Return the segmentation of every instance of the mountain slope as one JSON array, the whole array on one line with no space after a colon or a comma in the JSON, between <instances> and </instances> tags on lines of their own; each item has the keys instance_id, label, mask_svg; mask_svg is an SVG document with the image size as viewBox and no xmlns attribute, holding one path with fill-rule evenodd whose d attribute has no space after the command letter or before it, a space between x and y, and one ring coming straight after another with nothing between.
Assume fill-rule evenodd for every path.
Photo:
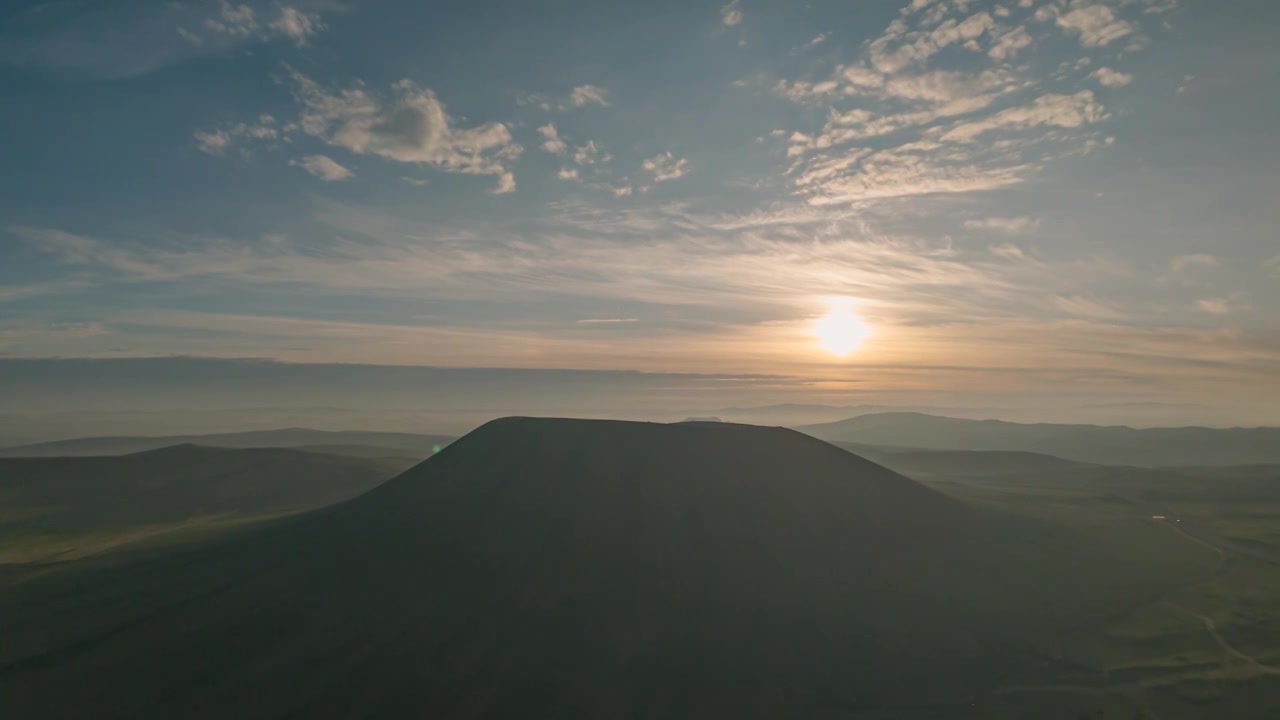
<instances>
[{"instance_id":1,"label":"mountain slope","mask_svg":"<svg viewBox=\"0 0 1280 720\"><path fill-rule=\"evenodd\" d=\"M307 446L358 446L382 448L410 453L423 458L430 456L433 446L443 446L455 438L448 436L382 432L352 431L325 431L302 428L285 429L231 433L148 437L130 436L81 438L0 449L0 457L55 457L120 455L148 451L176 445L193 444L209 447L240 448L283 448Z\"/></svg>"},{"instance_id":2,"label":"mountain slope","mask_svg":"<svg viewBox=\"0 0 1280 720\"><path fill-rule=\"evenodd\" d=\"M1048 629L1102 612L1072 570L1097 559L1042 530L990 516L830 445L789 430L713 423L652 424L511 418L487 424L410 471L355 500L247 534L122 569L26 586L0 604L0 692L20 714L39 708L43 717L97 716L545 718L848 717L859 712L924 704L965 707Z\"/></svg>"},{"instance_id":3,"label":"mountain slope","mask_svg":"<svg viewBox=\"0 0 1280 720\"><path fill-rule=\"evenodd\" d=\"M1236 428L1222 429L1195 427L1138 429L1120 426L1024 424L993 420L972 420L911 413L879 413L823 424L800 426L798 430L824 440L863 444L951 450L1018 451L1048 454L1071 460L1100 464L1149 466L1266 464L1280 462L1280 428Z\"/></svg>"}]
</instances>

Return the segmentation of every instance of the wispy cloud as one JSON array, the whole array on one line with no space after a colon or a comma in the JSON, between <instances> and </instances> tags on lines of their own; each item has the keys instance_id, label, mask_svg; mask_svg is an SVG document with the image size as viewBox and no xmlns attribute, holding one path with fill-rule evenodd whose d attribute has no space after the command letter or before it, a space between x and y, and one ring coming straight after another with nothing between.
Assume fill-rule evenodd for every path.
<instances>
[{"instance_id":1,"label":"wispy cloud","mask_svg":"<svg viewBox=\"0 0 1280 720\"><path fill-rule=\"evenodd\" d=\"M309 37L324 29L318 15L306 13L292 7L282 6L279 17L268 24L269 28L290 38L300 45L304 45Z\"/></svg>"},{"instance_id":2,"label":"wispy cloud","mask_svg":"<svg viewBox=\"0 0 1280 720\"><path fill-rule=\"evenodd\" d=\"M1004 61L1015 57L1019 52L1028 47L1034 42L1032 37L1025 27L1019 26L1006 31L998 37L988 50L988 54L994 61Z\"/></svg>"},{"instance_id":3,"label":"wispy cloud","mask_svg":"<svg viewBox=\"0 0 1280 720\"><path fill-rule=\"evenodd\" d=\"M326 181L341 181L353 177L354 173L325 155L311 155L297 160L290 161L290 164L301 167L309 173Z\"/></svg>"},{"instance_id":4,"label":"wispy cloud","mask_svg":"<svg viewBox=\"0 0 1280 720\"><path fill-rule=\"evenodd\" d=\"M731 27L739 25L743 19L743 14L741 9L740 0L730 0L732 1L723 6L720 11L721 22L725 26Z\"/></svg>"},{"instance_id":5,"label":"wispy cloud","mask_svg":"<svg viewBox=\"0 0 1280 720\"><path fill-rule=\"evenodd\" d=\"M554 154L562 154L566 152L568 148L567 144L559 137L558 131L554 124L550 123L539 127L538 126L537 131L543 140L541 148L547 152Z\"/></svg>"},{"instance_id":6,"label":"wispy cloud","mask_svg":"<svg viewBox=\"0 0 1280 720\"><path fill-rule=\"evenodd\" d=\"M982 192L1017 185L1043 172L1048 164L1059 158L1093 152L1113 141L1094 128L1112 117L1093 91L1078 88L1092 61L1087 55L1052 62L1061 68L1054 76L1035 75L1029 70L1049 58L1030 56L1060 51L1062 42L1053 42L1054 31L1076 38L1084 49L1103 46L1138 31L1137 25L1105 5L1087 0L1056 1L1032 11L1032 4L1019 3L1017 12L1004 5L980 10L969 3L912 2L852 61L836 65L823 77L776 80L773 92L798 103L828 108L820 130L788 131L786 156L794 160L788 173L801 193L816 205L874 202L910 196ZM1109 68L1093 71L1102 86L1114 89L1132 81L1131 75ZM970 70L931 68L945 50L950 67L955 68L954 56L969 56Z\"/></svg>"},{"instance_id":7,"label":"wispy cloud","mask_svg":"<svg viewBox=\"0 0 1280 720\"><path fill-rule=\"evenodd\" d=\"M1221 315L1231 312L1231 300L1227 298L1206 298L1198 301L1197 306L1202 310L1209 313Z\"/></svg>"},{"instance_id":8,"label":"wispy cloud","mask_svg":"<svg viewBox=\"0 0 1280 720\"><path fill-rule=\"evenodd\" d=\"M1038 97L1028 105L1005 109L985 119L959 124L943 133L939 138L944 142L949 141L970 142L995 130L1022 130L1044 126L1063 128L1076 128L1097 122L1106 116L1104 110L1091 91L1084 90L1072 95L1049 94Z\"/></svg>"},{"instance_id":9,"label":"wispy cloud","mask_svg":"<svg viewBox=\"0 0 1280 720\"><path fill-rule=\"evenodd\" d=\"M645 160L641 167L651 175L655 183L659 183L677 179L688 173L688 162L686 158L676 158L671 151L667 151Z\"/></svg>"},{"instance_id":10,"label":"wispy cloud","mask_svg":"<svg viewBox=\"0 0 1280 720\"><path fill-rule=\"evenodd\" d=\"M1134 75L1114 70L1103 66L1093 73L1093 77L1097 79L1099 83L1105 87L1112 88L1123 87L1131 83Z\"/></svg>"},{"instance_id":11,"label":"wispy cloud","mask_svg":"<svg viewBox=\"0 0 1280 720\"><path fill-rule=\"evenodd\" d=\"M247 0L238 3L225 0L195 0L181 3L83 3L39 4L11 16L8 29L0 31L0 59L21 64L69 70L105 77L125 77L143 74L191 58L229 53L252 44L286 40L303 47L311 38L326 29L325 17L343 8L332 0L293 0L287 3L270 0ZM55 7L61 22L53 23L44 21L51 7Z\"/></svg>"},{"instance_id":12,"label":"wispy cloud","mask_svg":"<svg viewBox=\"0 0 1280 720\"><path fill-rule=\"evenodd\" d=\"M1135 32L1135 27L1130 23L1117 17L1111 7L1103 3L1074 0L1069 8L1056 16L1056 25L1078 36L1079 42L1086 47L1095 47L1104 46Z\"/></svg>"},{"instance_id":13,"label":"wispy cloud","mask_svg":"<svg viewBox=\"0 0 1280 720\"><path fill-rule=\"evenodd\" d=\"M50 229L19 228L12 231L88 275L109 269L102 282L175 281L198 293L260 285L277 291L327 289L467 307L471 303L518 309L518 320L494 313L460 327L449 324L252 317L239 315L103 310L110 326L173 328L189 333L223 333L182 349L254 348L266 355L302 360L337 357L355 361L411 362L428 355L434 362L625 367L641 352L662 369L693 369L707 357L731 358L734 370L827 367L828 361L809 352L808 326L829 297L858 298L860 311L877 329L877 339L858 356L859 376L892 387L946 384L1004 368L1029 373L1027 382L1080 377L1089 388L1159 377L1206 383L1214 375L1259 373L1280 360L1280 347L1269 347L1260 335L1181 326L1188 320L1172 303L1168 316L1133 316L1133 297L1176 298L1149 273L1103 257L1048 261L1005 242L964 252L949 241L880 232L859 212L833 222L828 210L780 209L778 223L760 215L723 216L676 204L650 209L609 209L583 204L562 204L531 233L493 225L458 234L418 224L386 225L387 216L333 216L333 235L371 238L327 243L207 241L171 247L102 240ZM600 315L566 319L550 307L565 297L589 299ZM1112 380L1117 353L1127 354L1125 380ZM945 371L926 359L950 357Z\"/></svg>"},{"instance_id":14,"label":"wispy cloud","mask_svg":"<svg viewBox=\"0 0 1280 720\"><path fill-rule=\"evenodd\" d=\"M1219 263L1218 259L1214 256L1202 253L1195 253L1174 257L1170 262L1170 270L1175 273L1184 273L1200 269L1217 267Z\"/></svg>"},{"instance_id":15,"label":"wispy cloud","mask_svg":"<svg viewBox=\"0 0 1280 720\"><path fill-rule=\"evenodd\" d=\"M224 0L220 0L218 14L205 19L201 26L209 32L240 38L265 40L275 36L288 37L299 45L305 45L308 38L324 28L318 14L305 12L295 7L281 5L268 9L276 14L274 18L264 17L265 13L248 4L237 4ZM203 42L189 28L182 28L187 33L184 37L195 42Z\"/></svg>"},{"instance_id":16,"label":"wispy cloud","mask_svg":"<svg viewBox=\"0 0 1280 720\"><path fill-rule=\"evenodd\" d=\"M597 105L606 106L609 104L607 100L608 91L603 88L589 84L584 84L573 89L570 95L570 102L575 107L582 107L593 104Z\"/></svg>"},{"instance_id":17,"label":"wispy cloud","mask_svg":"<svg viewBox=\"0 0 1280 720\"><path fill-rule=\"evenodd\" d=\"M1020 217L992 217L967 220L963 224L968 229L994 231L1009 234L1022 234L1039 226L1039 220L1031 217L1022 216Z\"/></svg>"},{"instance_id":18,"label":"wispy cloud","mask_svg":"<svg viewBox=\"0 0 1280 720\"><path fill-rule=\"evenodd\" d=\"M812 38L798 49L801 51L813 48L823 43L828 39L829 35L828 33L820 33Z\"/></svg>"},{"instance_id":19,"label":"wispy cloud","mask_svg":"<svg viewBox=\"0 0 1280 720\"><path fill-rule=\"evenodd\" d=\"M194 131L193 136L199 149L203 152L213 155L221 155L234 146L246 142L266 142L278 140L298 130L296 122L282 125L271 115L263 114L255 122L249 123L241 122L218 128Z\"/></svg>"}]
</instances>

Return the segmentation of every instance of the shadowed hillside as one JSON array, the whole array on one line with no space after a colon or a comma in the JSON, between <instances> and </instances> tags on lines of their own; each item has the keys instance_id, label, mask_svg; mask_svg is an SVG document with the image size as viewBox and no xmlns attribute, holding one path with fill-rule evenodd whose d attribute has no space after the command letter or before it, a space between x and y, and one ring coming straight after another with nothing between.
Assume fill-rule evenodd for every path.
<instances>
[{"instance_id":1,"label":"shadowed hillside","mask_svg":"<svg viewBox=\"0 0 1280 720\"><path fill-rule=\"evenodd\" d=\"M1195 427L1137 429L1123 426L1024 424L993 420L972 420L912 413L879 413L828 423L797 427L801 431L824 440L848 443L951 450L1018 451L1048 454L1071 460L1101 464L1154 466L1177 465L1230 465L1280 463L1280 428L1236 428L1222 429Z\"/></svg>"},{"instance_id":2,"label":"shadowed hillside","mask_svg":"<svg viewBox=\"0 0 1280 720\"><path fill-rule=\"evenodd\" d=\"M487 424L412 470L353 501L129 567L29 583L0 602L0 693L20 715L122 717L710 718L845 717L874 710L939 707L978 713L977 699L1052 628L1100 615L1129 569L1042 529L979 511L840 449L793 431L717 423L655 424L510 418ZM1091 565L1089 583L1075 573Z\"/></svg>"},{"instance_id":3,"label":"shadowed hillside","mask_svg":"<svg viewBox=\"0 0 1280 720\"><path fill-rule=\"evenodd\" d=\"M450 436L384 432L350 431L325 431L302 428L214 434L148 437L132 436L80 438L0 449L0 457L54 457L118 455L142 452L176 445L193 444L209 447L238 448L285 448L311 446L330 447L370 447L391 450L393 455L408 455L422 458L429 457L435 446L443 446L455 439Z\"/></svg>"}]
</instances>

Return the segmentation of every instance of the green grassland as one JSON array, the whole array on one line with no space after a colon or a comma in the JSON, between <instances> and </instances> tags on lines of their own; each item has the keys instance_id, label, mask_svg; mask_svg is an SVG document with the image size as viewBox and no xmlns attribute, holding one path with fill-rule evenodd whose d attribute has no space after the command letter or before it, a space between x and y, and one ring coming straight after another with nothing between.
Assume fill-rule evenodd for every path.
<instances>
[{"instance_id":1,"label":"green grassland","mask_svg":"<svg viewBox=\"0 0 1280 720\"><path fill-rule=\"evenodd\" d=\"M1266 718L1266 708L1280 707L1280 489L1280 466L1156 469L1086 466L1019 472L982 471L979 459L970 458L961 473L948 474L934 462L915 476L931 486L975 504L1038 519L1079 532L1082 542L1121 548L1145 558L1126 584L1146 575L1150 586L1165 586L1145 600L1119 606L1100 624L1078 628L1057 637L1051 661L1013 678L992 709L992 717L1019 717L1034 712L1041 717L1198 718Z\"/></svg>"}]
</instances>

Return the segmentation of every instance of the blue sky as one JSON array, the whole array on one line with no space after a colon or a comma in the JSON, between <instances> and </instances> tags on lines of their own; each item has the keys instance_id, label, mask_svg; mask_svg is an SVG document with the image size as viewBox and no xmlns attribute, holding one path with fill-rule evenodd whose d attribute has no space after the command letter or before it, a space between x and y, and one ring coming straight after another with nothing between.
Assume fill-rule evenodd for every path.
<instances>
[{"instance_id":1,"label":"blue sky","mask_svg":"<svg viewBox=\"0 0 1280 720\"><path fill-rule=\"evenodd\" d=\"M0 354L11 358L200 356L308 363L583 369L768 376L769 400L1079 404L1113 400L1235 412L1242 422L1280 422L1280 115L1276 3L1175 0L900 0L889 2L584 3L580 2L136 2L6 2L0 21ZM844 303L871 328L860 350L842 358L822 351L812 335L815 320Z\"/></svg>"}]
</instances>

